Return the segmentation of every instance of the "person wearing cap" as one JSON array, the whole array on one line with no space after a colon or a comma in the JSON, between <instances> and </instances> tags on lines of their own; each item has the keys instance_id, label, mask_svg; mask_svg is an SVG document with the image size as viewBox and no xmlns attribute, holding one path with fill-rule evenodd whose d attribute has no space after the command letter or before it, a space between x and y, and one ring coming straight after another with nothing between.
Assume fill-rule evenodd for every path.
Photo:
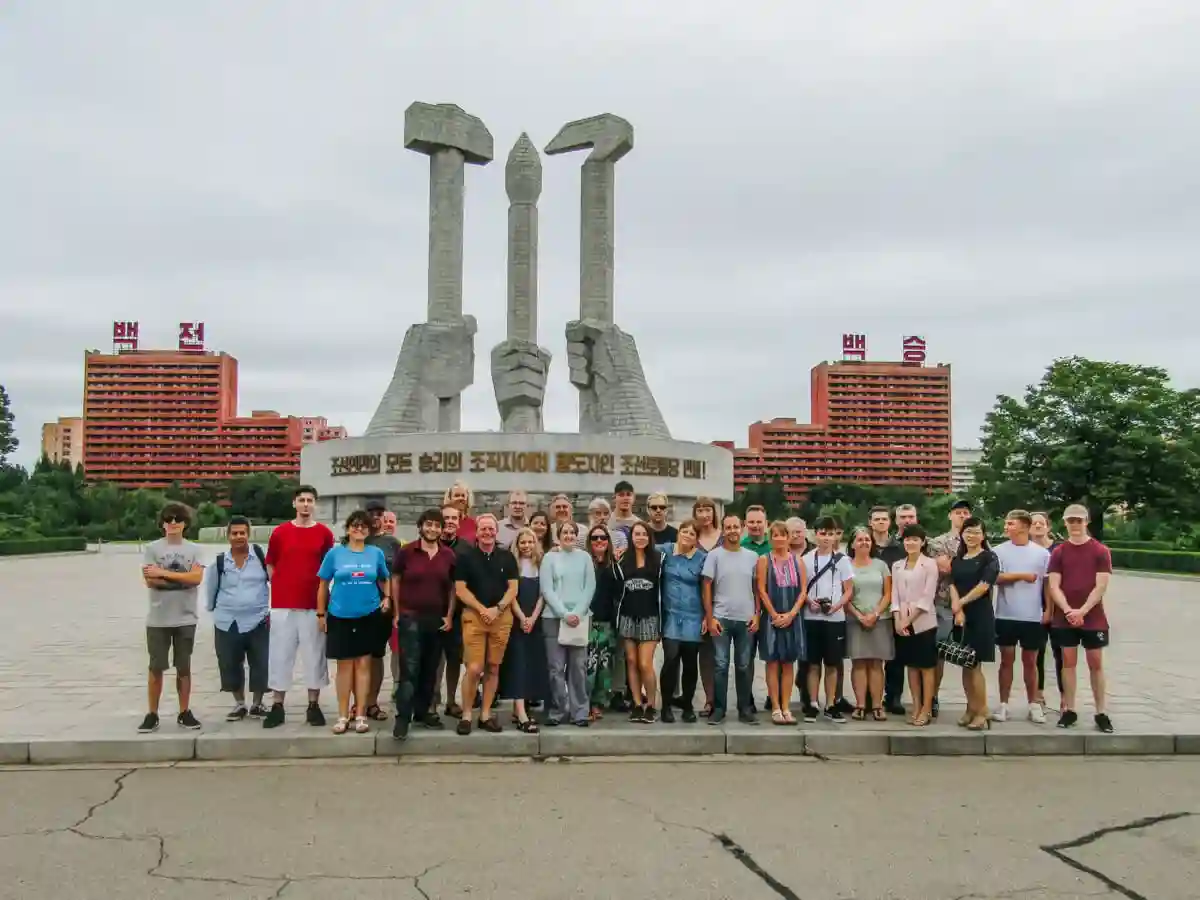
<instances>
[{"instance_id":1,"label":"person wearing cap","mask_svg":"<svg viewBox=\"0 0 1200 900\"><path fill-rule=\"evenodd\" d=\"M972 516L971 504L962 498L953 503L949 512L950 530L929 541L929 553L935 560L940 574L935 604L938 622L937 641L940 642L948 638L953 628L953 615L951 611L951 567L961 545L961 534L963 523ZM932 716L937 719L939 709L938 695L944 672L944 661L939 657L937 664L935 691L932 706Z\"/></svg>"},{"instance_id":2,"label":"person wearing cap","mask_svg":"<svg viewBox=\"0 0 1200 900\"><path fill-rule=\"evenodd\" d=\"M1071 504L1063 512L1068 538L1052 551L1048 568L1048 592L1052 603L1051 638L1062 651L1063 693L1058 727L1071 728L1077 723L1076 701L1078 649L1082 644L1088 666L1095 709L1094 723L1097 729L1105 733L1113 732L1113 725L1106 711L1106 684L1102 663L1103 651L1110 641L1109 625L1103 604L1111 576L1112 566L1110 550L1088 533L1089 511L1082 504Z\"/></svg>"}]
</instances>

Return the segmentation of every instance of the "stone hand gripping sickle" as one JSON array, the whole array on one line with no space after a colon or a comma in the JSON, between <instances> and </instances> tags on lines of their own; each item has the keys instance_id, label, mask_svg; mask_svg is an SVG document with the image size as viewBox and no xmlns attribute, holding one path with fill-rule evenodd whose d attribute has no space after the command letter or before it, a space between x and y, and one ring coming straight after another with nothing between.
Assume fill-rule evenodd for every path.
<instances>
[{"instance_id":1,"label":"stone hand gripping sickle","mask_svg":"<svg viewBox=\"0 0 1200 900\"><path fill-rule=\"evenodd\" d=\"M633 148L634 133L630 123L616 115L606 114L567 123L544 149L548 156L584 149L593 149L581 169L580 318L567 323L568 361L571 382L579 389L580 399L579 429L582 434L623 434L669 439L670 434L646 380L634 338L614 325L614 220L615 164Z\"/></svg>"},{"instance_id":2,"label":"stone hand gripping sickle","mask_svg":"<svg viewBox=\"0 0 1200 900\"><path fill-rule=\"evenodd\" d=\"M542 165L536 149L526 133L522 133L510 152L505 169L506 190L510 201L508 217L507 339L494 347L491 356L492 379L504 433L537 433L543 430L542 408L551 354L537 345L538 200L542 189Z\"/></svg>"},{"instance_id":3,"label":"stone hand gripping sickle","mask_svg":"<svg viewBox=\"0 0 1200 900\"><path fill-rule=\"evenodd\" d=\"M475 319L462 313L464 188L466 163L485 165L493 159L493 138L482 121L452 104L431 104L415 102L405 110L405 147L430 156L429 237L427 300L427 322L411 325L405 334L392 379L367 429L366 435L458 431L461 424L461 392L473 383Z\"/></svg>"}]
</instances>

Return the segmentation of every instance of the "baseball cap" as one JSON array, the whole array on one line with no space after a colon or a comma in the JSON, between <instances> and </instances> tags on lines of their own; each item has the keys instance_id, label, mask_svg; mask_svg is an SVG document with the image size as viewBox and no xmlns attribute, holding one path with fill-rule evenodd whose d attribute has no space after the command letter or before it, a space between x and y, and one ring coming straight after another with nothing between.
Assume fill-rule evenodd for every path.
<instances>
[{"instance_id":1,"label":"baseball cap","mask_svg":"<svg viewBox=\"0 0 1200 900\"><path fill-rule=\"evenodd\" d=\"M1063 516L1064 520L1070 518L1081 518L1085 520L1089 520L1089 514L1087 508L1080 504L1070 504L1064 511Z\"/></svg>"},{"instance_id":2,"label":"baseball cap","mask_svg":"<svg viewBox=\"0 0 1200 900\"><path fill-rule=\"evenodd\" d=\"M386 504L381 500L376 499L368 502L365 507L367 512L382 512L387 510Z\"/></svg>"},{"instance_id":3,"label":"baseball cap","mask_svg":"<svg viewBox=\"0 0 1200 900\"><path fill-rule=\"evenodd\" d=\"M965 509L970 512L972 508L970 502L964 499L960 499L953 503L951 507L951 511L959 509Z\"/></svg>"}]
</instances>

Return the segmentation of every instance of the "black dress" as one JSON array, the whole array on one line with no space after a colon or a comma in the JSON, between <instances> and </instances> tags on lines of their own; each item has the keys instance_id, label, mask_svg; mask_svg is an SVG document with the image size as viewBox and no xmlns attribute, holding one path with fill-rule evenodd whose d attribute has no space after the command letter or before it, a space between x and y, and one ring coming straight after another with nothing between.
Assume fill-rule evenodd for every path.
<instances>
[{"instance_id":1,"label":"black dress","mask_svg":"<svg viewBox=\"0 0 1200 900\"><path fill-rule=\"evenodd\" d=\"M515 618L501 667L499 689L499 696L505 699L518 699L526 701L546 701L549 697L549 672L541 619L540 615L530 632L526 633ZM526 617L531 616L541 594L539 577L522 574L518 581L516 603Z\"/></svg>"},{"instance_id":2,"label":"black dress","mask_svg":"<svg viewBox=\"0 0 1200 900\"><path fill-rule=\"evenodd\" d=\"M995 658L995 617L993 601L994 587L1000 573L1000 565L997 556L990 550L984 550L972 558L956 556L951 563L951 581L960 599L981 583L989 585L987 593L963 607L965 623L962 629L955 628L952 635L975 650L978 663L993 662Z\"/></svg>"}]
</instances>

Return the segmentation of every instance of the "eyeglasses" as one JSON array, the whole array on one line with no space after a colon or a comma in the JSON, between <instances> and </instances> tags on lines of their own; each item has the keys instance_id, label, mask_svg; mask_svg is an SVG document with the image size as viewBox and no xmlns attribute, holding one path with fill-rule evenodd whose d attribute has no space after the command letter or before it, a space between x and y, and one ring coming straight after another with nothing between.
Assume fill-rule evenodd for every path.
<instances>
[{"instance_id":1,"label":"eyeglasses","mask_svg":"<svg viewBox=\"0 0 1200 900\"><path fill-rule=\"evenodd\" d=\"M371 528L368 524L359 522L355 522L347 525L347 530L353 530L357 529L364 530L368 530Z\"/></svg>"},{"instance_id":2,"label":"eyeglasses","mask_svg":"<svg viewBox=\"0 0 1200 900\"><path fill-rule=\"evenodd\" d=\"M667 509L666 505L651 505L647 507L651 511L664 511Z\"/></svg>"}]
</instances>

